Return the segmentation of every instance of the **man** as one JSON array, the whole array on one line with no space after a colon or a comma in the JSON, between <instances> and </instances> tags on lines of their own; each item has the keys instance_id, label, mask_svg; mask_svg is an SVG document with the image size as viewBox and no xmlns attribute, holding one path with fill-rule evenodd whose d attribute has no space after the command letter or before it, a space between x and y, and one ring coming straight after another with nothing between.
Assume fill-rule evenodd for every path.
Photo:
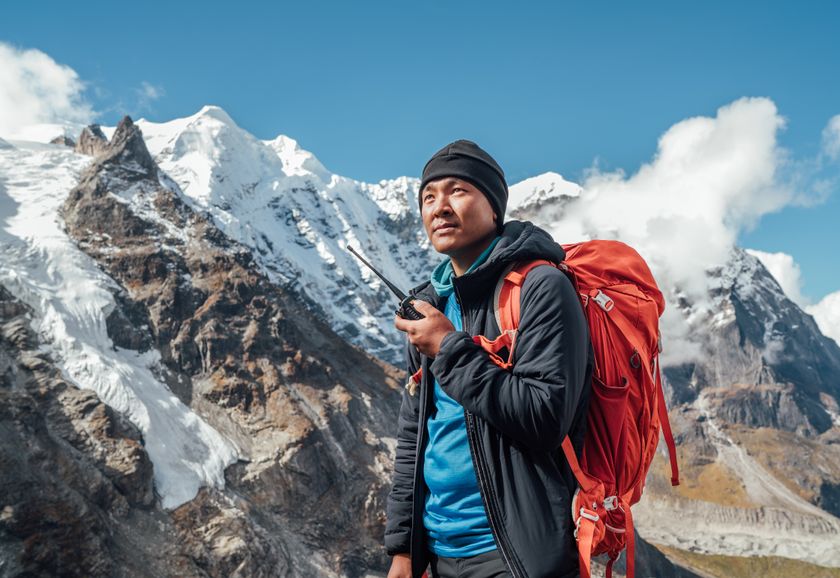
<instances>
[{"instance_id":1,"label":"man","mask_svg":"<svg viewBox=\"0 0 840 578\"><path fill-rule=\"evenodd\" d=\"M513 263L541 258L560 263L566 254L549 234L529 222L503 222L509 190L499 164L474 142L459 139L439 150L424 166L418 198L424 227L435 250L449 257L433 271L431 279L412 290L414 307L426 317L415 322L397 317L394 325L405 334L409 376L422 367L421 387L404 389L399 417L393 486L387 502L386 551L393 556L388 578L417 578L430 566L433 577L496 578L558 578L579 574L570 501L577 484L559 446L567 433L579 455L582 444L593 359L587 324L573 285L561 270L541 265L529 273L522 288L520 325L510 372L496 365L471 336L499 337L500 331L494 315L493 298L497 281Z\"/></svg>"}]
</instances>

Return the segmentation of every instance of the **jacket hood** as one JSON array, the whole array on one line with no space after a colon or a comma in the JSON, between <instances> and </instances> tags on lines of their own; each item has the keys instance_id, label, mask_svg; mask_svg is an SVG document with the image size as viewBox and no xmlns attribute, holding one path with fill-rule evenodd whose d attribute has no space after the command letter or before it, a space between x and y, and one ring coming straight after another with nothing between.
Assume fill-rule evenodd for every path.
<instances>
[{"instance_id":1,"label":"jacket hood","mask_svg":"<svg viewBox=\"0 0 840 578\"><path fill-rule=\"evenodd\" d=\"M485 294L488 286L494 287L497 280L503 269L515 261L528 261L538 259L545 259L558 263L565 259L566 254L563 248L543 229L528 221L511 220L506 222L500 236L491 253L484 262L473 270L453 279L460 295L465 299L470 299L478 294ZM424 299L439 307L441 299L430 283L427 281L411 290L411 294Z\"/></svg>"}]
</instances>

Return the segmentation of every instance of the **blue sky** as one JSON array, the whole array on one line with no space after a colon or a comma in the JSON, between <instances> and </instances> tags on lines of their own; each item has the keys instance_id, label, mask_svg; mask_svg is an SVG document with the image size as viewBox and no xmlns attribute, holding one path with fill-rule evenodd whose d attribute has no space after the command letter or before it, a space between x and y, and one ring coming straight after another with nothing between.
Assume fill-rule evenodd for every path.
<instances>
[{"instance_id":1,"label":"blue sky","mask_svg":"<svg viewBox=\"0 0 840 578\"><path fill-rule=\"evenodd\" d=\"M159 121L193 114L205 104L222 105L240 125L262 139L282 133L296 139L334 172L370 182L402 175L418 176L427 157L456 137L476 140L499 160L511 183L552 169L577 182L596 161L602 170L622 169L630 175L655 154L658 139L671 125L694 115L714 116L717 109L743 96L770 97L787 123L778 138L793 160L807 163L819 154L823 127L840 109L840 44L837 40L840 2L719 2L686 3L482 2L386 2L361 0L356 2L234 3L146 2L142 4L40 2L6 4L0 13L0 40L21 48L36 48L74 69L88 85L86 96L104 124L114 124L124 113ZM802 269L803 293L813 301L840 288L836 249L840 244L840 190L831 182L826 201L811 207L790 207L763 217L754 231L742 233L739 243L750 248L790 253Z\"/></svg>"}]
</instances>

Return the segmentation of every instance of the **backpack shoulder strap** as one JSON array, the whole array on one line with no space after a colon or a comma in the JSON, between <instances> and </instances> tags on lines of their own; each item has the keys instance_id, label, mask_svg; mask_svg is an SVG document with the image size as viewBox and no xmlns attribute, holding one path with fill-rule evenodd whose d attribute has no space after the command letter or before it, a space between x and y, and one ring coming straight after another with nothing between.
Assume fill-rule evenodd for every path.
<instances>
[{"instance_id":1,"label":"backpack shoulder strap","mask_svg":"<svg viewBox=\"0 0 840 578\"><path fill-rule=\"evenodd\" d=\"M503 273L500 277L494 293L494 312L499 329L503 334L509 331L517 331L520 318L520 301L521 289L527 275L534 268L541 265L550 265L555 267L559 265L544 259L512 263Z\"/></svg>"},{"instance_id":2,"label":"backpack shoulder strap","mask_svg":"<svg viewBox=\"0 0 840 578\"><path fill-rule=\"evenodd\" d=\"M511 369L513 365L513 355L516 339L520 315L520 298L521 288L529 271L540 265L547 265L558 266L547 260L536 260L525 262L513 262L506 267L500 276L494 291L493 301L494 315L501 334L496 339L491 340L481 335L473 336L473 341L485 350L494 363L507 370ZM502 349L507 349L508 353L507 360L501 358L498 354Z\"/></svg>"}]
</instances>

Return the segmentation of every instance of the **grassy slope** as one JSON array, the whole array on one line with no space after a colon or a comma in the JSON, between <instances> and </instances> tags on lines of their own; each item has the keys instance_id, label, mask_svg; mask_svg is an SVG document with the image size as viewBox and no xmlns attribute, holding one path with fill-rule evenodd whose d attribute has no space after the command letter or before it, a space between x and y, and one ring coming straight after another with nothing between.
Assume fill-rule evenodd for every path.
<instances>
[{"instance_id":1,"label":"grassy slope","mask_svg":"<svg viewBox=\"0 0 840 578\"><path fill-rule=\"evenodd\" d=\"M799 577L816 578L840 578L840 568L826 568L804 562L778 557L740 557L702 554L678 549L666 546L656 545L671 561L712 578L795 578Z\"/></svg>"}]
</instances>

